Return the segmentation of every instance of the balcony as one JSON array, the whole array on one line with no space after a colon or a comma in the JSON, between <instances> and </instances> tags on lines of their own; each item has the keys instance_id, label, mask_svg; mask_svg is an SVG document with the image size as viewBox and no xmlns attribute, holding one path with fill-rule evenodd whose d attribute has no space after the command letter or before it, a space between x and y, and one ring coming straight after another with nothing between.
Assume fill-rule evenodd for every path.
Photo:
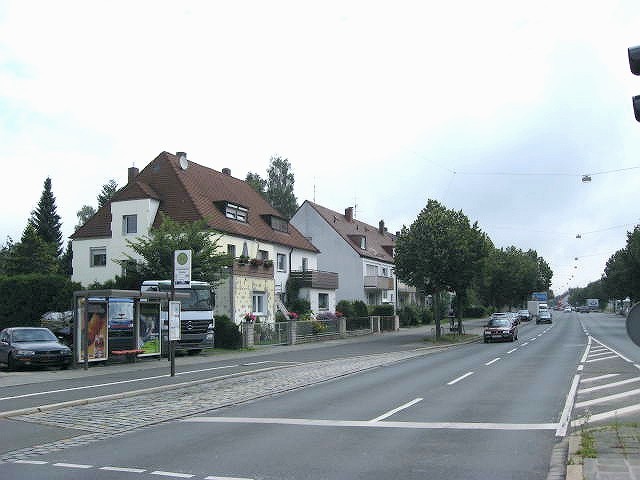
<instances>
[{"instance_id":1,"label":"balcony","mask_svg":"<svg viewBox=\"0 0 640 480\"><path fill-rule=\"evenodd\" d=\"M385 290L394 290L394 281L392 277L374 276L364 276L364 289Z\"/></svg>"},{"instance_id":2,"label":"balcony","mask_svg":"<svg viewBox=\"0 0 640 480\"><path fill-rule=\"evenodd\" d=\"M298 281L300 288L306 288L323 289L334 290L338 289L338 274L333 272L313 271L308 270L304 271L291 271L289 277Z\"/></svg>"},{"instance_id":3,"label":"balcony","mask_svg":"<svg viewBox=\"0 0 640 480\"><path fill-rule=\"evenodd\" d=\"M231 271L231 275L261 278L274 278L274 269L273 262L271 262L266 265L262 262L254 264L248 261L242 263L235 259Z\"/></svg>"}]
</instances>

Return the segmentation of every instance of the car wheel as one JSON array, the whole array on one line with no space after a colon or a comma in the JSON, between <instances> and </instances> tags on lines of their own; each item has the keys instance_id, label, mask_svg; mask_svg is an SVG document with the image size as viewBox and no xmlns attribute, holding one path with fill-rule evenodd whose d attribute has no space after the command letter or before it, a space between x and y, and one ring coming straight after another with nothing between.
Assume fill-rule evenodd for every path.
<instances>
[{"instance_id":1,"label":"car wheel","mask_svg":"<svg viewBox=\"0 0 640 480\"><path fill-rule=\"evenodd\" d=\"M15 360L14 360L12 355L10 354L9 353L7 360L7 369L10 371L12 371L16 370L16 365Z\"/></svg>"},{"instance_id":2,"label":"car wheel","mask_svg":"<svg viewBox=\"0 0 640 480\"><path fill-rule=\"evenodd\" d=\"M187 353L190 356L196 355L200 354L202 350L200 349L196 349L192 350L188 350Z\"/></svg>"}]
</instances>

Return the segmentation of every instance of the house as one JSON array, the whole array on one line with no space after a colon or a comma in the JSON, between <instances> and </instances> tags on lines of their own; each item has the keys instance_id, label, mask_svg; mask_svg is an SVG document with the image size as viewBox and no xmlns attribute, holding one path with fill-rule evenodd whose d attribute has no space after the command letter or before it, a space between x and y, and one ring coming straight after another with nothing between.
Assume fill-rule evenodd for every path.
<instances>
[{"instance_id":1,"label":"house","mask_svg":"<svg viewBox=\"0 0 640 480\"><path fill-rule=\"evenodd\" d=\"M336 300L361 300L370 305L416 303L416 290L397 281L394 272L394 256L395 236L389 233L381 220L377 228L355 219L353 213L353 207L348 207L343 214L306 200L291 219L291 223L319 248L318 265L320 269L339 273L340 285L336 292Z\"/></svg>"},{"instance_id":2,"label":"house","mask_svg":"<svg viewBox=\"0 0 640 480\"><path fill-rule=\"evenodd\" d=\"M316 271L319 250L247 183L231 176L231 171L227 168L217 171L188 160L184 152L173 154L164 151L141 171L134 167L129 169L127 185L115 193L112 199L71 236L73 252L73 280L87 286L95 282L102 283L122 274L122 268L115 260L125 258L124 252L137 258L126 242L148 234L151 229L159 225L163 214L176 221L183 222L205 220L210 228L221 235L218 245L221 253L227 253L235 259L228 276L216 289L215 313L227 315L238 323L246 313L251 312L263 321L274 322L276 309L284 294L285 286L291 272ZM326 278L301 284L300 295L319 300L323 308L335 310L335 288L338 282L335 273ZM254 260L255 265L239 260L245 255Z\"/></svg>"}]
</instances>

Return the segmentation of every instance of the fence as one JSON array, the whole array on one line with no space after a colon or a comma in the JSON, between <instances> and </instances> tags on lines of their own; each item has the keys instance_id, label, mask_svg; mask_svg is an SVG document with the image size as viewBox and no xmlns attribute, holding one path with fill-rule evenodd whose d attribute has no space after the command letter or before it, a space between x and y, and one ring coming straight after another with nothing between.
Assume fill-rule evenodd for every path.
<instances>
[{"instance_id":1,"label":"fence","mask_svg":"<svg viewBox=\"0 0 640 480\"><path fill-rule=\"evenodd\" d=\"M349 336L367 335L387 331L398 331L400 322L396 316L374 316L370 317L343 318L316 320L267 323L242 323L243 346L248 347L256 345L290 345L342 338Z\"/></svg>"}]
</instances>

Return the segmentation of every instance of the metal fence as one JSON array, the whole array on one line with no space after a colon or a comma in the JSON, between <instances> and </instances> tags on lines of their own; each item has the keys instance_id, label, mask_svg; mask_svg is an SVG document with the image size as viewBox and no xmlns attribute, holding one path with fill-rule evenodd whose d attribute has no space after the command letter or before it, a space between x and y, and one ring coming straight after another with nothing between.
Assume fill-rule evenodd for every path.
<instances>
[{"instance_id":1,"label":"metal fence","mask_svg":"<svg viewBox=\"0 0 640 480\"><path fill-rule=\"evenodd\" d=\"M289 341L289 322L276 322L274 323L255 323L253 327L254 345L286 345Z\"/></svg>"},{"instance_id":2,"label":"metal fence","mask_svg":"<svg viewBox=\"0 0 640 480\"><path fill-rule=\"evenodd\" d=\"M365 335L371 333L371 322L370 317L355 317L346 319L346 334L351 336L360 335Z\"/></svg>"},{"instance_id":3,"label":"metal fence","mask_svg":"<svg viewBox=\"0 0 640 480\"><path fill-rule=\"evenodd\" d=\"M321 320L299 321L296 322L296 343L305 343L317 341L326 340L333 338L339 338L340 335L338 323L338 319L328 319L326 320Z\"/></svg>"},{"instance_id":4,"label":"metal fence","mask_svg":"<svg viewBox=\"0 0 640 480\"><path fill-rule=\"evenodd\" d=\"M380 327L381 331L395 331L395 317L393 316L381 316L380 319Z\"/></svg>"}]
</instances>

